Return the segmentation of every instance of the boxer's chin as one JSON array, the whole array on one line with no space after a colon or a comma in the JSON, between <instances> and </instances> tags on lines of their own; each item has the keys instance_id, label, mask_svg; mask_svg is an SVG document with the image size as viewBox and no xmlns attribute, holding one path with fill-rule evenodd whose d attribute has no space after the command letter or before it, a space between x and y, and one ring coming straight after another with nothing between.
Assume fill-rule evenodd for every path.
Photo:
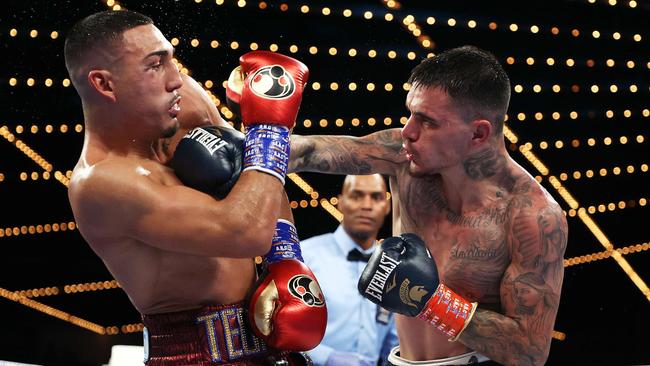
<instances>
[{"instance_id":1,"label":"boxer's chin","mask_svg":"<svg viewBox=\"0 0 650 366\"><path fill-rule=\"evenodd\" d=\"M412 162L411 162L409 166L408 172L410 176L415 177L422 177L428 175L428 174L419 167L417 166Z\"/></svg>"},{"instance_id":2,"label":"boxer's chin","mask_svg":"<svg viewBox=\"0 0 650 366\"><path fill-rule=\"evenodd\" d=\"M171 138L179 129L179 123L175 118L175 123L171 126L165 130L163 131L162 138Z\"/></svg>"}]
</instances>

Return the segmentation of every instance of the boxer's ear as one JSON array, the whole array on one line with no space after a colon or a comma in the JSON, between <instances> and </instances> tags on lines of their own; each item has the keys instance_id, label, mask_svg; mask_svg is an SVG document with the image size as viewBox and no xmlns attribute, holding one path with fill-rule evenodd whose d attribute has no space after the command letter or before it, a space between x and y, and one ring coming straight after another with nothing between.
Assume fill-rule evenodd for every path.
<instances>
[{"instance_id":1,"label":"boxer's ear","mask_svg":"<svg viewBox=\"0 0 650 366\"><path fill-rule=\"evenodd\" d=\"M472 144L476 146L480 145L490 137L493 127L491 123L488 120L482 119L473 121L471 125L473 129Z\"/></svg>"},{"instance_id":2,"label":"boxer's ear","mask_svg":"<svg viewBox=\"0 0 650 366\"><path fill-rule=\"evenodd\" d=\"M116 98L113 88L111 79L111 75L110 71L101 69L102 70L91 70L88 74L88 81L92 89L96 91L103 97L107 98L113 102L115 102Z\"/></svg>"}]
</instances>

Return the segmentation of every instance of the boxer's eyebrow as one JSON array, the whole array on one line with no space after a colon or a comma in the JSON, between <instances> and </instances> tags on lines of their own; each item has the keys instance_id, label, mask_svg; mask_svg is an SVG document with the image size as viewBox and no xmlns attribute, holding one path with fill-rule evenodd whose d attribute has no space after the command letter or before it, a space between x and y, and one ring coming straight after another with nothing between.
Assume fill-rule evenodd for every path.
<instances>
[{"instance_id":1,"label":"boxer's eyebrow","mask_svg":"<svg viewBox=\"0 0 650 366\"><path fill-rule=\"evenodd\" d=\"M414 115L420 119L431 122L438 123L438 120L421 112L413 112L413 116Z\"/></svg>"},{"instance_id":2,"label":"boxer's eyebrow","mask_svg":"<svg viewBox=\"0 0 650 366\"><path fill-rule=\"evenodd\" d=\"M152 52L145 56L145 59L154 56L162 56L160 57L166 56L170 54L170 51L168 50L158 50L160 51L156 51ZM171 54L173 55L175 50L175 48L172 48L171 50Z\"/></svg>"},{"instance_id":3,"label":"boxer's eyebrow","mask_svg":"<svg viewBox=\"0 0 650 366\"><path fill-rule=\"evenodd\" d=\"M161 51L156 51L152 52L144 57L146 59L152 56L167 56L169 53L169 51L165 50L159 50Z\"/></svg>"}]
</instances>

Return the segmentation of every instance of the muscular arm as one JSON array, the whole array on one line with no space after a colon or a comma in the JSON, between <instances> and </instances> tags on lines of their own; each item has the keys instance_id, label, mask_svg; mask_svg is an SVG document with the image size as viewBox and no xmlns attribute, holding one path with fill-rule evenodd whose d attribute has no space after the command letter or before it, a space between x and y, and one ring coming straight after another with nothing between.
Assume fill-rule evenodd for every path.
<instances>
[{"instance_id":1,"label":"muscular arm","mask_svg":"<svg viewBox=\"0 0 650 366\"><path fill-rule=\"evenodd\" d=\"M399 129L388 129L361 137L316 135L306 136L293 135L291 139L291 156L289 172L307 171L337 174L366 174L377 173L389 175L395 175L397 166L407 162L404 154L400 153L402 146L402 141Z\"/></svg>"},{"instance_id":2,"label":"muscular arm","mask_svg":"<svg viewBox=\"0 0 650 366\"><path fill-rule=\"evenodd\" d=\"M281 202L287 198L278 179L264 173L252 171L244 172L231 192L224 200L218 201L208 195L181 185L163 185L129 166L94 171L88 178L80 178L74 183L69 193L80 231L101 252L101 246L129 239L138 241L159 249L196 255L227 257L250 257L266 253L269 249L276 222L280 214Z\"/></svg>"},{"instance_id":3,"label":"muscular arm","mask_svg":"<svg viewBox=\"0 0 650 366\"><path fill-rule=\"evenodd\" d=\"M563 257L567 242L567 226L566 221L559 207L555 205L541 208L526 207L519 212L512 220L508 241L512 247L512 262L505 272L501 285L501 298L503 314L481 309L477 310L469 325L459 338L462 343L498 362L508 365L543 365L546 361L550 349L553 327L558 308L563 276Z\"/></svg>"},{"instance_id":4,"label":"muscular arm","mask_svg":"<svg viewBox=\"0 0 650 366\"><path fill-rule=\"evenodd\" d=\"M191 77L182 73L183 85L178 91L182 98L181 103L181 110L177 117L179 121L179 131L172 137L168 139L163 139L164 144L170 157L172 156L179 142L186 133L193 128L208 125L214 125L228 128L232 127L222 117L211 98L203 87ZM285 193L282 202L280 218L294 222L288 198Z\"/></svg>"}]
</instances>

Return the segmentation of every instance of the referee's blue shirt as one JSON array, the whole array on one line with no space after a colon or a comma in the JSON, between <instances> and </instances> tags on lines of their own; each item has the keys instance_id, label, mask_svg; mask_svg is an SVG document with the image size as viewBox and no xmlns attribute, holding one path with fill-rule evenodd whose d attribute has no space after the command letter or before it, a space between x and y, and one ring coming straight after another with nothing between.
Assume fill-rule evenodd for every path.
<instances>
[{"instance_id":1,"label":"referee's blue shirt","mask_svg":"<svg viewBox=\"0 0 650 366\"><path fill-rule=\"evenodd\" d=\"M354 247L365 253L373 253L375 246L365 251L354 242L340 225L335 232L313 237L301 242L302 254L305 262L315 274L323 292L327 304L328 318L326 332L322 343L309 353L316 366L324 365L332 351L351 352L361 354L374 360L381 360L383 364L392 348L398 344L393 315L360 295L357 289L357 282L366 264L362 261L347 261L347 255Z\"/></svg>"}]
</instances>

